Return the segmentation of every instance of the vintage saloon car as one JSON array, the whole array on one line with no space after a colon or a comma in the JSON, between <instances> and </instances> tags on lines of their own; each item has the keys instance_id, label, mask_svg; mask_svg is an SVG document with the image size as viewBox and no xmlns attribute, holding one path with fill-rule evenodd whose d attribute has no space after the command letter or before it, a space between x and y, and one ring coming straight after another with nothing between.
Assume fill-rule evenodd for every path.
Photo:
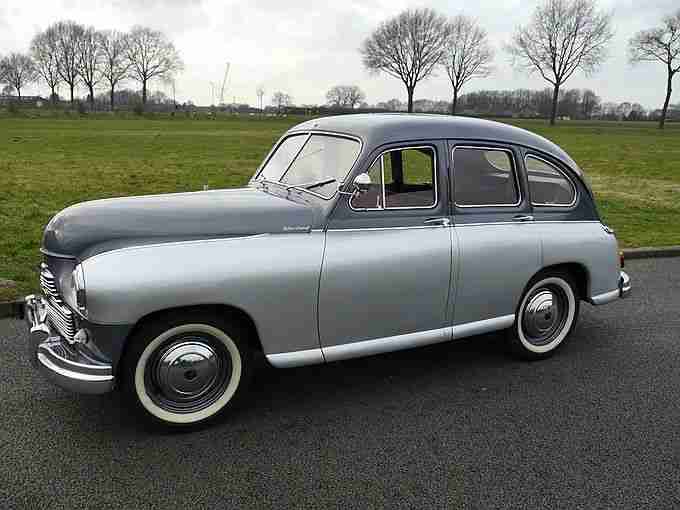
<instances>
[{"instance_id":1,"label":"vintage saloon car","mask_svg":"<svg viewBox=\"0 0 680 510\"><path fill-rule=\"evenodd\" d=\"M484 120L440 116L383 114L338 116L307 121L290 129L275 145L246 188L102 200L73 205L56 215L46 227L42 244L41 295L27 296L25 310L31 333L31 357L40 370L57 385L79 392L100 393L120 387L133 407L154 423L185 428L205 422L234 405L246 390L255 351L261 351L273 367L291 367L335 361L505 330L512 351L530 360L546 357L562 345L576 324L581 300L600 306L630 293L630 278L623 272L614 232L601 222L590 190L575 162L554 143L522 129Z\"/></svg>"}]
</instances>

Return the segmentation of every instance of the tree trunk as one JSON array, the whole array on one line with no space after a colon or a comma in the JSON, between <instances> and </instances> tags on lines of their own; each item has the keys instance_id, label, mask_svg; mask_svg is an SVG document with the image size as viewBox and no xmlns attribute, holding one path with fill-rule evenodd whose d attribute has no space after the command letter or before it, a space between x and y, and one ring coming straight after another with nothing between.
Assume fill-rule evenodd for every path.
<instances>
[{"instance_id":1,"label":"tree trunk","mask_svg":"<svg viewBox=\"0 0 680 510\"><path fill-rule=\"evenodd\" d=\"M88 85L88 87L90 94L89 98L90 106L90 110L93 111L94 111L94 92L93 85Z\"/></svg>"},{"instance_id":2,"label":"tree trunk","mask_svg":"<svg viewBox=\"0 0 680 510\"><path fill-rule=\"evenodd\" d=\"M409 114L413 112L413 100L414 88L416 87L411 87L407 86L408 102L407 110Z\"/></svg>"},{"instance_id":3,"label":"tree trunk","mask_svg":"<svg viewBox=\"0 0 680 510\"><path fill-rule=\"evenodd\" d=\"M142 83L142 104L145 105L146 105L147 99L147 80L143 80Z\"/></svg>"},{"instance_id":4,"label":"tree trunk","mask_svg":"<svg viewBox=\"0 0 680 510\"><path fill-rule=\"evenodd\" d=\"M113 112L114 110L114 95L115 97L114 90L114 86L111 86L110 91L110 111Z\"/></svg>"},{"instance_id":5,"label":"tree trunk","mask_svg":"<svg viewBox=\"0 0 680 510\"><path fill-rule=\"evenodd\" d=\"M669 69L667 80L667 87L666 96L662 111L661 117L659 123L659 129L664 129L665 119L666 119L669 102L671 97L672 89L672 84L673 74Z\"/></svg>"},{"instance_id":6,"label":"tree trunk","mask_svg":"<svg viewBox=\"0 0 680 510\"><path fill-rule=\"evenodd\" d=\"M457 89L454 88L453 100L452 102L451 115L455 115L456 114L458 98L458 93Z\"/></svg>"},{"instance_id":7,"label":"tree trunk","mask_svg":"<svg viewBox=\"0 0 680 510\"><path fill-rule=\"evenodd\" d=\"M69 84L70 88L70 102L72 106L74 103L74 88L75 82Z\"/></svg>"},{"instance_id":8,"label":"tree trunk","mask_svg":"<svg viewBox=\"0 0 680 510\"><path fill-rule=\"evenodd\" d=\"M553 94L551 114L550 121L550 125L555 125L556 118L557 114L558 99L559 95L559 84L555 84Z\"/></svg>"},{"instance_id":9,"label":"tree trunk","mask_svg":"<svg viewBox=\"0 0 680 510\"><path fill-rule=\"evenodd\" d=\"M21 89L20 87L16 87L19 103L21 100Z\"/></svg>"},{"instance_id":10,"label":"tree trunk","mask_svg":"<svg viewBox=\"0 0 680 510\"><path fill-rule=\"evenodd\" d=\"M51 91L50 102L53 106L54 105L56 101L56 88L53 84L51 87Z\"/></svg>"}]
</instances>

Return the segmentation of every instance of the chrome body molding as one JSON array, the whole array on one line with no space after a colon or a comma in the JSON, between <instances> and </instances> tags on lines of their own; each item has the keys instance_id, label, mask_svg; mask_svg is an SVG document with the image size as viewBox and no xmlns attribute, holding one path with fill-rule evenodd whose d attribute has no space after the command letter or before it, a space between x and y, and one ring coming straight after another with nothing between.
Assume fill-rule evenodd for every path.
<instances>
[{"instance_id":1,"label":"chrome body molding","mask_svg":"<svg viewBox=\"0 0 680 510\"><path fill-rule=\"evenodd\" d=\"M300 366L319 364L324 363L325 360L321 348L310 349L299 351L271 354L267 354L266 358L271 365L277 368L288 368Z\"/></svg>"},{"instance_id":2,"label":"chrome body molding","mask_svg":"<svg viewBox=\"0 0 680 510\"><path fill-rule=\"evenodd\" d=\"M53 332L49 325L45 321L45 300L40 296L31 295L26 298L25 307L26 320L29 327L29 356L32 362L46 378L56 385L65 389L79 393L96 394L106 393L113 389L115 382L115 377L111 364L100 362L87 355L84 347L75 348L71 346L57 333Z\"/></svg>"},{"instance_id":3,"label":"chrome body molding","mask_svg":"<svg viewBox=\"0 0 680 510\"><path fill-rule=\"evenodd\" d=\"M265 355L267 359L275 368L288 368L343 360L414 348L427 345L434 344L500 330L510 327L514 323L515 315L506 315L465 324L425 331L355 342L351 342L322 348Z\"/></svg>"},{"instance_id":4,"label":"chrome body molding","mask_svg":"<svg viewBox=\"0 0 680 510\"><path fill-rule=\"evenodd\" d=\"M482 334L505 329L513 325L515 320L515 314L511 314L464 324L462 324L453 326L453 338L456 339Z\"/></svg>"},{"instance_id":5,"label":"chrome body molding","mask_svg":"<svg viewBox=\"0 0 680 510\"><path fill-rule=\"evenodd\" d=\"M325 359L329 362L367 356L388 352L412 348L451 340L452 336L452 327L446 327L438 329L393 336L385 338L381 338L324 347L322 349Z\"/></svg>"}]
</instances>

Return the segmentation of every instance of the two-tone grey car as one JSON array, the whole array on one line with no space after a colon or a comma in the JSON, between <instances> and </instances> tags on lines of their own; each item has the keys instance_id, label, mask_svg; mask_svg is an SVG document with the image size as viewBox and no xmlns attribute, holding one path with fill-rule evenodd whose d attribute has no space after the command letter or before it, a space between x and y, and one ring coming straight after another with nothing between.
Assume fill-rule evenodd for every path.
<instances>
[{"instance_id":1,"label":"two-tone grey car","mask_svg":"<svg viewBox=\"0 0 680 510\"><path fill-rule=\"evenodd\" d=\"M323 363L442 342L505 329L511 349L528 360L550 356L567 339L577 320L581 300L599 306L629 294L630 278L623 272L614 232L601 222L591 192L578 165L559 147L538 135L504 124L474 119L441 116L380 114L340 116L311 120L293 127L276 143L246 188L100 200L74 205L57 214L46 227L42 244L41 295L27 296L25 310L31 333L30 355L41 371L57 385L79 392L104 393L120 387L133 407L153 422L180 428L204 423L233 406L245 393L256 353L261 351L272 366L281 368Z\"/></svg>"}]
</instances>

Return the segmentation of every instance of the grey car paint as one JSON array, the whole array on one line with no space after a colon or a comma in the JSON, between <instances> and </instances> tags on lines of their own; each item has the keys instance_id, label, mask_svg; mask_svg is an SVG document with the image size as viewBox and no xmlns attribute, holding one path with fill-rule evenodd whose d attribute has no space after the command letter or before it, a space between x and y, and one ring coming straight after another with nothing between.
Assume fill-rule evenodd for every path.
<instances>
[{"instance_id":1,"label":"grey car paint","mask_svg":"<svg viewBox=\"0 0 680 510\"><path fill-rule=\"evenodd\" d=\"M352 211L347 196L338 193L328 200L277 186L97 201L70 208L59 214L47 228L42 250L81 259L86 279L88 322L125 332L150 313L184 306L221 304L240 308L252 318L265 353L275 366L296 366L410 347L490 331L512 325L516 303L531 276L547 265L568 262L582 264L589 276L589 300L605 303L617 288L618 271L616 239L601 228L591 194L577 165L557 145L527 131L488 121L438 116L352 115L306 121L288 133L324 131L355 136L362 140L362 150L342 190L351 191L351 178L364 171L380 152L396 146L428 144L437 148L438 200L436 207L420 210ZM458 143L503 145L515 152L523 198L516 208L456 208L450 198L450 148ZM567 169L580 191L574 208L532 208L521 156L531 150ZM116 363L126 339L101 349ZM538 221L523 223L513 221L514 214L533 214ZM433 228L426 220L444 218L453 225ZM68 261L59 276L62 280L76 261Z\"/></svg>"},{"instance_id":2,"label":"grey car paint","mask_svg":"<svg viewBox=\"0 0 680 510\"><path fill-rule=\"evenodd\" d=\"M226 304L243 310L253 319L265 353L271 353L318 348L317 299L325 235L323 231L309 233L267 234L238 238L180 242L132 247L95 255L82 263L86 277L89 320L101 324L133 324L150 313L175 307L209 304Z\"/></svg>"},{"instance_id":3,"label":"grey car paint","mask_svg":"<svg viewBox=\"0 0 680 510\"><path fill-rule=\"evenodd\" d=\"M249 235L266 232L284 232L296 228L312 229L320 227L321 215L310 205L273 195L257 188L240 188L236 189L98 200L74 205L57 214L46 227L43 238L43 249L50 253L85 259L95 254L131 246L183 240L219 238Z\"/></svg>"}]
</instances>

